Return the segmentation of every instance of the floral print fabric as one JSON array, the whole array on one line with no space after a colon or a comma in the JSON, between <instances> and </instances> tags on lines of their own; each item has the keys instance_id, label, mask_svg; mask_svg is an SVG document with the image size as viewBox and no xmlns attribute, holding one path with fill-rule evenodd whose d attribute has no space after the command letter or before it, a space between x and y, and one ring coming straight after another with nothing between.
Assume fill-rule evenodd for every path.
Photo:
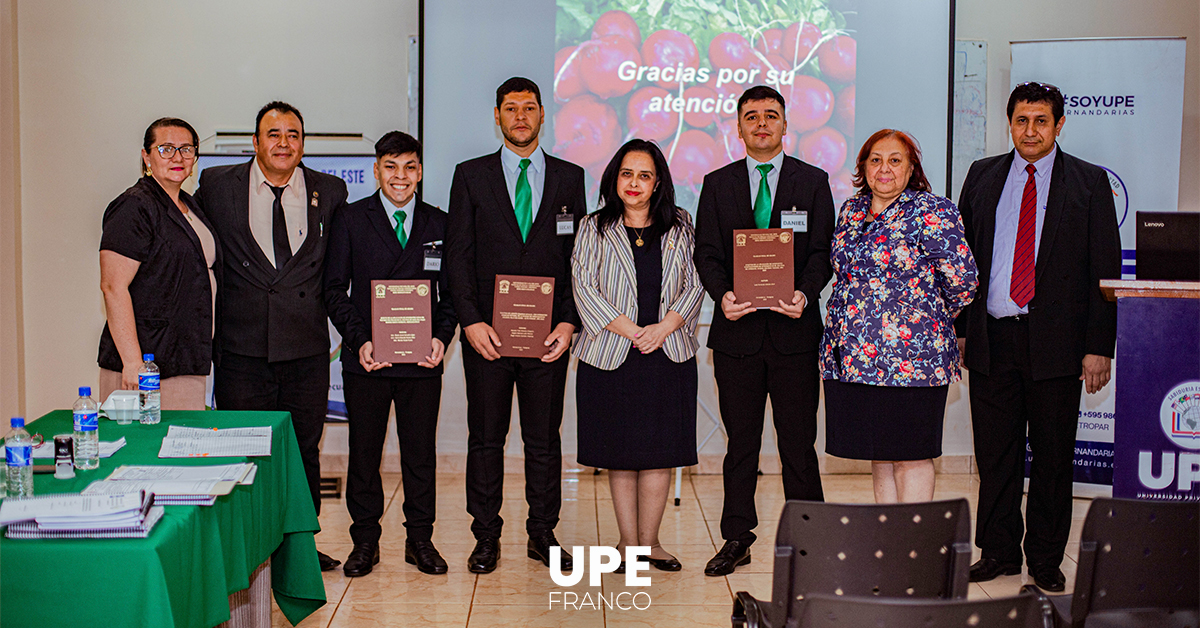
<instances>
[{"instance_id":1,"label":"floral print fabric","mask_svg":"<svg viewBox=\"0 0 1200 628\"><path fill-rule=\"evenodd\" d=\"M953 324L958 313L972 300L977 284L977 267L966 241L960 213L952 202L931 193L906 190L872 222L865 222L873 198L869 192L849 198L841 208L831 247L834 281L828 307L820 359L823 379L883 386L939 386L959 381L959 354Z\"/></svg>"}]
</instances>

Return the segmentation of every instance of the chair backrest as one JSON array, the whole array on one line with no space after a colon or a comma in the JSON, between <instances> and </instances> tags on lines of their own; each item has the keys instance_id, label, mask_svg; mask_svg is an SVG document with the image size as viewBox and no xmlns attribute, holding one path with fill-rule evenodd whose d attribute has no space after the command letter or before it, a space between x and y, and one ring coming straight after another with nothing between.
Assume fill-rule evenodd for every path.
<instances>
[{"instance_id":1,"label":"chair backrest","mask_svg":"<svg viewBox=\"0 0 1200 628\"><path fill-rule=\"evenodd\" d=\"M805 601L799 623L800 628L1037 628L1050 628L1053 624L1053 615L1045 598L1026 591L1016 597L974 600L888 599L812 594Z\"/></svg>"},{"instance_id":2,"label":"chair backrest","mask_svg":"<svg viewBox=\"0 0 1200 628\"><path fill-rule=\"evenodd\" d=\"M810 593L901 598L925 598L966 599L971 554L969 506L965 498L947 501L898 504L836 504L789 500L784 507L776 537L772 597L768 613L774 625L782 625L786 618L798 616L802 602Z\"/></svg>"},{"instance_id":3,"label":"chair backrest","mask_svg":"<svg viewBox=\"0 0 1200 628\"><path fill-rule=\"evenodd\" d=\"M1084 523L1071 613L1073 621L1082 622L1091 613L1114 610L1155 609L1200 609L1200 503L1098 498L1093 501Z\"/></svg>"}]
</instances>

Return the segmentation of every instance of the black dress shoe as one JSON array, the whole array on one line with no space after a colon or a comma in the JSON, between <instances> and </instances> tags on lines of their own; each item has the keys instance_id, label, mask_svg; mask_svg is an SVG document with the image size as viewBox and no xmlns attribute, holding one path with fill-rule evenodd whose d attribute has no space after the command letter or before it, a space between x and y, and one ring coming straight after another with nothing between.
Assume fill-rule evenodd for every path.
<instances>
[{"instance_id":1,"label":"black dress shoe","mask_svg":"<svg viewBox=\"0 0 1200 628\"><path fill-rule=\"evenodd\" d=\"M539 560L546 566L550 567L550 549L553 545L562 547L551 530L541 534L530 537L527 546L527 554L529 558ZM560 569L564 572L573 570L573 558L563 547L561 551L561 560Z\"/></svg>"},{"instance_id":2,"label":"black dress shoe","mask_svg":"<svg viewBox=\"0 0 1200 628\"><path fill-rule=\"evenodd\" d=\"M477 541L476 545L468 560L468 570L473 573L490 573L495 570L500 556L500 547L498 539L494 538L485 538Z\"/></svg>"},{"instance_id":3,"label":"black dress shoe","mask_svg":"<svg viewBox=\"0 0 1200 628\"><path fill-rule=\"evenodd\" d=\"M1021 571L1021 564L1004 563L998 560L990 558L982 558L970 566L969 575L969 582L985 582L990 581L1001 575L1018 575Z\"/></svg>"},{"instance_id":4,"label":"black dress shoe","mask_svg":"<svg viewBox=\"0 0 1200 628\"><path fill-rule=\"evenodd\" d=\"M380 562L379 546L377 542L365 542L356 544L346 560L343 571L347 577L357 577L364 576L372 572L374 565Z\"/></svg>"},{"instance_id":5,"label":"black dress shoe","mask_svg":"<svg viewBox=\"0 0 1200 628\"><path fill-rule=\"evenodd\" d=\"M328 571L335 569L342 562L333 558L319 551L317 551L318 557L321 572Z\"/></svg>"},{"instance_id":6,"label":"black dress shoe","mask_svg":"<svg viewBox=\"0 0 1200 628\"><path fill-rule=\"evenodd\" d=\"M414 541L410 540L405 543L405 561L410 564L416 565L419 571L428 574L438 575L447 573L448 569L447 565L432 542L428 540Z\"/></svg>"},{"instance_id":7,"label":"black dress shoe","mask_svg":"<svg viewBox=\"0 0 1200 628\"><path fill-rule=\"evenodd\" d=\"M1034 579L1036 586L1045 591L1052 592L1061 592L1065 590L1065 577L1061 570L1056 566L1047 565L1043 564L1039 565L1034 564L1028 566L1028 572Z\"/></svg>"},{"instance_id":8,"label":"black dress shoe","mask_svg":"<svg viewBox=\"0 0 1200 628\"><path fill-rule=\"evenodd\" d=\"M748 564L751 559L748 544L738 541L726 541L724 545L708 563L705 568L705 576L724 576L733 573L737 566Z\"/></svg>"},{"instance_id":9,"label":"black dress shoe","mask_svg":"<svg viewBox=\"0 0 1200 628\"><path fill-rule=\"evenodd\" d=\"M674 572L680 571L682 567L681 563L674 557L663 559L658 559L647 557L647 560L651 566L661 571ZM747 556L747 563L748 561L748 554Z\"/></svg>"},{"instance_id":10,"label":"black dress shoe","mask_svg":"<svg viewBox=\"0 0 1200 628\"><path fill-rule=\"evenodd\" d=\"M618 566L612 573L618 574L622 574L626 573L626 561L622 560Z\"/></svg>"}]
</instances>

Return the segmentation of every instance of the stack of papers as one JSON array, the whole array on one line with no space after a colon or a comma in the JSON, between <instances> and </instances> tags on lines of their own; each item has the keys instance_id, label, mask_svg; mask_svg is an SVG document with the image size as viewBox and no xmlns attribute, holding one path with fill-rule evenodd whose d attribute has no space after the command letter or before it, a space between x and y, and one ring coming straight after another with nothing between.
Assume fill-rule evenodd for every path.
<instances>
[{"instance_id":1,"label":"stack of papers","mask_svg":"<svg viewBox=\"0 0 1200 628\"><path fill-rule=\"evenodd\" d=\"M99 442L99 458L107 458L113 455L117 451L126 445L125 437L122 437L116 441L103 441ZM33 448L33 458L38 459L54 459L54 445L52 439L38 445ZM0 458L5 455L6 449L0 445Z\"/></svg>"},{"instance_id":2,"label":"stack of papers","mask_svg":"<svg viewBox=\"0 0 1200 628\"><path fill-rule=\"evenodd\" d=\"M272 427L268 426L224 429L194 428L171 425L162 443L158 458L271 456Z\"/></svg>"},{"instance_id":3,"label":"stack of papers","mask_svg":"<svg viewBox=\"0 0 1200 628\"><path fill-rule=\"evenodd\" d=\"M162 505L213 505L218 496L229 494L236 484L252 484L258 468L253 462L227 465L199 466L167 466L151 465L147 466L125 465L119 467L105 480L93 482L83 491L83 495L114 495L139 490L154 494L156 503Z\"/></svg>"},{"instance_id":4,"label":"stack of papers","mask_svg":"<svg viewBox=\"0 0 1200 628\"><path fill-rule=\"evenodd\" d=\"M136 491L110 495L55 494L26 498L8 498L0 506L0 525L8 525L6 536L11 539L34 538L144 538L162 516L163 508L153 506L154 496L143 491Z\"/></svg>"}]
</instances>

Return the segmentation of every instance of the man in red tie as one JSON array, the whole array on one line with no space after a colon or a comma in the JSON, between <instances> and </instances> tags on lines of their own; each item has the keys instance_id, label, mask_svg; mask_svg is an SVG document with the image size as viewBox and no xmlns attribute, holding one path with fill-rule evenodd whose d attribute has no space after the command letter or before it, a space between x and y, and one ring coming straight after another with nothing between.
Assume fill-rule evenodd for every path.
<instances>
[{"instance_id":1,"label":"man in red tie","mask_svg":"<svg viewBox=\"0 0 1200 628\"><path fill-rule=\"evenodd\" d=\"M970 394L975 450L980 479L976 541L983 555L970 569L970 581L979 582L1021 573L1022 553L1033 581L1047 591L1063 591L1066 582L1060 567L1071 524L1074 449L1081 385L1091 394L1108 384L1116 332L1116 305L1104 299L1098 281L1120 276L1120 241L1111 188L1105 170L1060 151L1055 141L1064 124L1064 95L1053 85L1031 82L1016 86L1006 106L1015 151L973 163L958 198L968 240L978 264L980 285L975 301L960 315L955 325L970 378ZM1021 510L1027 432L1032 457L1026 514L1023 521Z\"/></svg>"}]
</instances>

